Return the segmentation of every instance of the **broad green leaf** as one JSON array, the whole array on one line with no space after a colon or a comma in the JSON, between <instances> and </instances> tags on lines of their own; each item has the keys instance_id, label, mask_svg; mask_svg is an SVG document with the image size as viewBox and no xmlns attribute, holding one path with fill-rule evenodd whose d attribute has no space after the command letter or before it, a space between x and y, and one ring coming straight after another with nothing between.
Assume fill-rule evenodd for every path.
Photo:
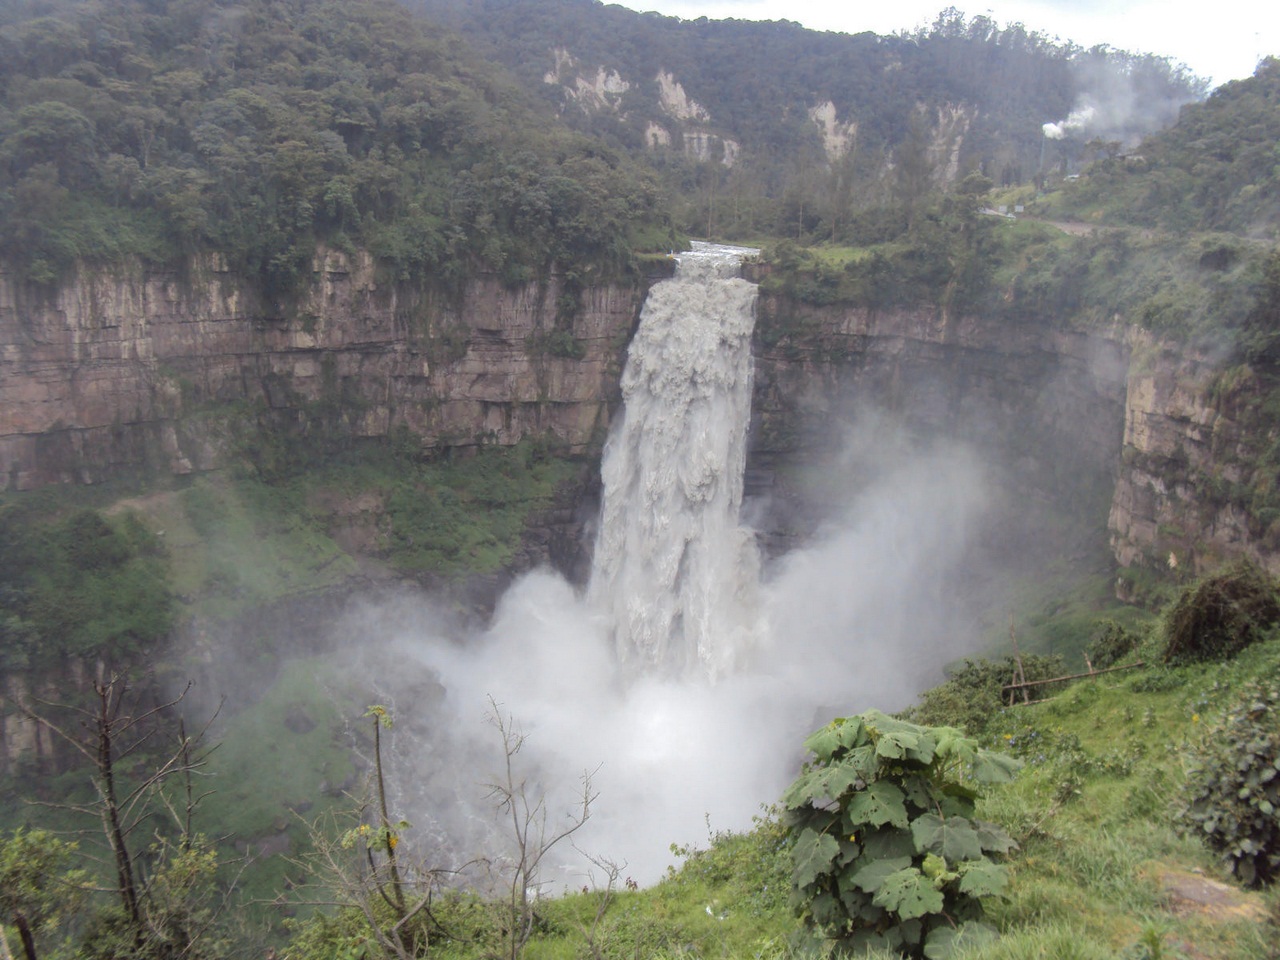
<instances>
[{"instance_id":1,"label":"broad green leaf","mask_svg":"<svg viewBox=\"0 0 1280 960\"><path fill-rule=\"evenodd\" d=\"M792 854L794 870L793 878L796 885L802 887L814 883L819 876L833 871L833 862L840 852L838 841L828 833L822 833L806 828L799 833Z\"/></svg>"},{"instance_id":2,"label":"broad green leaf","mask_svg":"<svg viewBox=\"0 0 1280 960\"><path fill-rule=\"evenodd\" d=\"M940 926L931 931L925 939L924 954L928 960L949 960L955 951L971 946L992 942L998 938L997 931L985 924L971 920L956 927Z\"/></svg>"},{"instance_id":3,"label":"broad green leaf","mask_svg":"<svg viewBox=\"0 0 1280 960\"><path fill-rule=\"evenodd\" d=\"M877 772L878 764L874 745L868 743L854 747L841 757L839 763L857 772L864 780L871 781Z\"/></svg>"},{"instance_id":4,"label":"broad green leaf","mask_svg":"<svg viewBox=\"0 0 1280 960\"><path fill-rule=\"evenodd\" d=\"M974 826L984 852L994 852L1004 854L1018 848L1017 844L1010 835L997 825L986 821L974 820Z\"/></svg>"},{"instance_id":5,"label":"broad green leaf","mask_svg":"<svg viewBox=\"0 0 1280 960\"><path fill-rule=\"evenodd\" d=\"M902 922L898 926L899 932L905 945L915 946L920 944L924 931L924 926L919 919L913 919Z\"/></svg>"},{"instance_id":6,"label":"broad green leaf","mask_svg":"<svg viewBox=\"0 0 1280 960\"><path fill-rule=\"evenodd\" d=\"M840 903L830 892L824 891L808 902L808 909L815 922L822 927L829 927L839 925L845 920L845 913Z\"/></svg>"},{"instance_id":7,"label":"broad green leaf","mask_svg":"<svg viewBox=\"0 0 1280 960\"><path fill-rule=\"evenodd\" d=\"M862 853L862 846L858 843L843 837L839 839L840 853L836 861L841 867L846 866L851 863L860 858Z\"/></svg>"},{"instance_id":8,"label":"broad green leaf","mask_svg":"<svg viewBox=\"0 0 1280 960\"><path fill-rule=\"evenodd\" d=\"M804 743L804 747L812 752L821 760L830 760L839 750L852 748L858 744L864 733L862 719L857 717L851 718L838 718L809 736Z\"/></svg>"},{"instance_id":9,"label":"broad green leaf","mask_svg":"<svg viewBox=\"0 0 1280 960\"><path fill-rule=\"evenodd\" d=\"M858 929L845 938L843 942L850 956L862 957L872 952L895 953L902 942L901 936L895 927L891 927L882 934L869 929Z\"/></svg>"},{"instance_id":10,"label":"broad green leaf","mask_svg":"<svg viewBox=\"0 0 1280 960\"><path fill-rule=\"evenodd\" d=\"M851 883L841 882L839 886L839 898L849 918L857 918L873 923L877 922L884 914L882 908L875 906L872 901L872 895L859 889Z\"/></svg>"},{"instance_id":11,"label":"broad green leaf","mask_svg":"<svg viewBox=\"0 0 1280 960\"><path fill-rule=\"evenodd\" d=\"M958 889L962 893L979 897L990 896L1002 896L1008 883L1008 872L1005 866L985 860L975 860L962 863L959 868L960 880Z\"/></svg>"},{"instance_id":12,"label":"broad green leaf","mask_svg":"<svg viewBox=\"0 0 1280 960\"><path fill-rule=\"evenodd\" d=\"M1023 765L1022 761L1009 755L987 750L979 750L974 762L973 775L976 780L981 783L1002 783L1011 781L1017 772Z\"/></svg>"},{"instance_id":13,"label":"broad green leaf","mask_svg":"<svg viewBox=\"0 0 1280 960\"><path fill-rule=\"evenodd\" d=\"M911 825L912 834L918 851L923 853L930 852L942 855L949 863L957 863L962 860L976 860L982 857L982 847L977 833L969 821L962 817L952 817L944 819L934 814L926 814L916 819Z\"/></svg>"},{"instance_id":14,"label":"broad green leaf","mask_svg":"<svg viewBox=\"0 0 1280 960\"><path fill-rule=\"evenodd\" d=\"M858 770L842 761L827 768L823 771L824 775L818 778L815 785L821 792L820 796L833 800L837 800L847 791L851 789L858 789L860 784L865 784L865 779Z\"/></svg>"},{"instance_id":15,"label":"broad green leaf","mask_svg":"<svg viewBox=\"0 0 1280 960\"><path fill-rule=\"evenodd\" d=\"M912 866L891 874L884 878L873 900L875 904L897 914L904 920L941 912L944 902L943 894L935 888L930 880Z\"/></svg>"},{"instance_id":16,"label":"broad green leaf","mask_svg":"<svg viewBox=\"0 0 1280 960\"><path fill-rule=\"evenodd\" d=\"M780 800L781 804L787 809L798 809L811 802L815 794L814 787L818 779L818 775L823 772L823 768L810 768L801 773L784 792Z\"/></svg>"},{"instance_id":17,"label":"broad green leaf","mask_svg":"<svg viewBox=\"0 0 1280 960\"><path fill-rule=\"evenodd\" d=\"M781 802L785 807L794 809L808 802L814 802L820 805L839 799L842 794L849 790L857 788L866 781L857 768L837 760L830 765L813 767L800 775L782 795Z\"/></svg>"},{"instance_id":18,"label":"broad green leaf","mask_svg":"<svg viewBox=\"0 0 1280 960\"><path fill-rule=\"evenodd\" d=\"M917 808L928 810L932 810L936 804L931 781L926 777L920 774L912 774L902 778L901 785L908 802Z\"/></svg>"},{"instance_id":19,"label":"broad green leaf","mask_svg":"<svg viewBox=\"0 0 1280 960\"><path fill-rule=\"evenodd\" d=\"M903 791L892 782L882 780L869 784L867 788L854 794L845 807L845 824L850 827L848 832L855 834L869 826L878 826L889 824L899 827L908 827L909 819L905 808Z\"/></svg>"},{"instance_id":20,"label":"broad green leaf","mask_svg":"<svg viewBox=\"0 0 1280 960\"><path fill-rule=\"evenodd\" d=\"M973 815L977 796L976 792L961 789L957 784L947 784L946 794L938 803L938 811L942 817L969 817Z\"/></svg>"},{"instance_id":21,"label":"broad green leaf","mask_svg":"<svg viewBox=\"0 0 1280 960\"><path fill-rule=\"evenodd\" d=\"M937 727L933 731L938 743L935 750L938 757L949 760L953 759L962 762L969 762L975 757L978 748L976 741L965 736L962 731L952 727Z\"/></svg>"},{"instance_id":22,"label":"broad green leaf","mask_svg":"<svg viewBox=\"0 0 1280 960\"><path fill-rule=\"evenodd\" d=\"M848 875L850 881L856 886L866 892L874 894L879 890L887 877L911 866L911 857L906 857L873 861Z\"/></svg>"},{"instance_id":23,"label":"broad green leaf","mask_svg":"<svg viewBox=\"0 0 1280 960\"><path fill-rule=\"evenodd\" d=\"M908 829L886 826L858 835L864 848L865 856L871 859L885 859L899 857L913 858L917 851L913 837Z\"/></svg>"},{"instance_id":24,"label":"broad green leaf","mask_svg":"<svg viewBox=\"0 0 1280 960\"><path fill-rule=\"evenodd\" d=\"M864 721L873 734L878 755L890 759L910 759L925 764L932 763L936 747L933 729L891 717L872 709L863 714Z\"/></svg>"},{"instance_id":25,"label":"broad green leaf","mask_svg":"<svg viewBox=\"0 0 1280 960\"><path fill-rule=\"evenodd\" d=\"M839 734L835 722L833 722L811 734L804 742L805 749L809 750L821 761L829 761L840 745Z\"/></svg>"}]
</instances>

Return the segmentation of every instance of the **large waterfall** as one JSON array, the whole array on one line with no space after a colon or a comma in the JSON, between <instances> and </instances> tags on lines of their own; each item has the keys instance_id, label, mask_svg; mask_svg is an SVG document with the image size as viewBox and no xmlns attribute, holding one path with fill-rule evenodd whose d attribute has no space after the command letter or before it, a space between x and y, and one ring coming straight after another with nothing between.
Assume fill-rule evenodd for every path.
<instances>
[{"instance_id":1,"label":"large waterfall","mask_svg":"<svg viewBox=\"0 0 1280 960\"><path fill-rule=\"evenodd\" d=\"M802 548L774 559L762 577L753 535L739 523L752 381L751 341L756 287L739 277L742 251L702 246L679 256L677 275L651 288L623 375L624 406L608 442L603 465L604 498L591 583L585 593L550 570L531 571L506 590L484 630L458 633L436 609L413 596L351 619L349 659L367 657L366 666L346 673L381 678L376 698L397 713L396 742L414 775L403 793L408 818L460 862L494 862L504 849L504 829L479 790L507 762L483 716L493 711L508 716L530 737L517 759L532 793L554 817L579 803L584 770L600 797L585 828L547 864L547 879L577 889L605 857L641 883L656 881L671 861L670 844L696 842L708 829L743 829L790 781L803 735L835 712L900 706L957 651L956 637L963 629L943 592L949 576L967 556L968 530L983 506L982 470L963 450L908 450L875 429L860 440L837 410L826 418L833 459L823 466L823 482L848 493L848 507L830 516ZM870 478L845 463L881 462Z\"/></svg>"},{"instance_id":2,"label":"large waterfall","mask_svg":"<svg viewBox=\"0 0 1280 960\"><path fill-rule=\"evenodd\" d=\"M759 626L758 599L759 567L753 535L739 525L751 395L751 343L757 287L739 277L746 249L695 243L693 251L679 255L675 277L652 286L643 308L622 379L624 412L607 445L602 466L604 497L589 596L604 614L620 660L638 670L715 677L729 671L752 649Z\"/></svg>"}]
</instances>

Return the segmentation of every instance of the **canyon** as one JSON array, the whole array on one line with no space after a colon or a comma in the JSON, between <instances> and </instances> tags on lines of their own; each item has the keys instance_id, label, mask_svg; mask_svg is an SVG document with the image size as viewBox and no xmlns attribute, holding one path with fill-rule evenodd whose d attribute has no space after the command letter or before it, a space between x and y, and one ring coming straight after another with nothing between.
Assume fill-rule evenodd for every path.
<instances>
[{"instance_id":1,"label":"canyon","mask_svg":"<svg viewBox=\"0 0 1280 960\"><path fill-rule=\"evenodd\" d=\"M0 272L0 488L16 492L53 484L91 484L122 475L188 474L219 469L243 456L243 437L266 424L308 435L327 430L351 437L401 437L424 450L511 444L528 437L551 438L568 452L597 458L618 400L623 359L649 282L670 272L663 262L631 281L578 284L555 272L541 281L513 284L482 274L452 294L381 278L368 256L320 249L306 294L288 311L263 302L215 256L191 263L185 271L84 269L55 289L26 287ZM1001 494L1033 505L1054 502L1108 531L1118 567L1193 570L1245 555L1276 570L1280 562L1260 524L1237 504L1205 501L1205 477L1239 479L1253 445L1242 419L1248 396L1214 390L1219 360L1122 323L1100 330L1060 330L1029 317L1011 321L948 314L935 308L876 311L844 305L811 306L768 293L760 301L747 494L769 501L762 532L766 542L807 536L822 513L796 468L832 454L832 425L875 410L914 434L963 440L1000 469Z\"/></svg>"}]
</instances>

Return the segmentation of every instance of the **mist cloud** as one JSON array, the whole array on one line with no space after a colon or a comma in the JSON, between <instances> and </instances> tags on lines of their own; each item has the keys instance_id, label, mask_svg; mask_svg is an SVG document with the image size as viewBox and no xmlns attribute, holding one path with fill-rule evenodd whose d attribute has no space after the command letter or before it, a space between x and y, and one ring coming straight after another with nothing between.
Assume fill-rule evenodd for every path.
<instances>
[{"instance_id":1,"label":"mist cloud","mask_svg":"<svg viewBox=\"0 0 1280 960\"><path fill-rule=\"evenodd\" d=\"M421 596L362 609L344 627L350 635L386 639L363 649L365 672L385 678L379 695L398 715L393 744L397 806L416 827L408 839L425 837L459 863L479 855L501 857L505 840L483 788L503 766L498 734L484 720L495 702L527 738L517 759L533 793L545 794L552 825L573 808L585 771L599 795L587 826L573 839L581 852L625 865L624 874L644 884L658 880L673 859L670 844L706 843L707 830L743 829L795 776L805 735L834 716L876 707L898 709L940 677L940 665L973 649L950 605L949 586L966 562L974 530L986 512L984 468L960 447L909 454L861 490L849 481L849 505L806 547L777 561L763 583L764 640L749 662L721 679L623 676L601 615L564 578L543 570L524 577L502 598L488 627L468 635L436 631L432 602ZM599 878L599 869L566 845L547 879L558 886L575 888Z\"/></svg>"}]
</instances>

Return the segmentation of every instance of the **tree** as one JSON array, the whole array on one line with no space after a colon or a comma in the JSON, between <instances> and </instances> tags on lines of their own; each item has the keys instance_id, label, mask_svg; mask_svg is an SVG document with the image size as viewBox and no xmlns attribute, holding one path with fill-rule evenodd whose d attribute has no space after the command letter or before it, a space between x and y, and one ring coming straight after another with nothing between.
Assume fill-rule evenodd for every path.
<instances>
[{"instance_id":1,"label":"tree","mask_svg":"<svg viewBox=\"0 0 1280 960\"><path fill-rule=\"evenodd\" d=\"M441 929L430 909L439 887L439 872L422 862L410 865L402 862L401 838L410 825L406 820L393 821L389 815L381 731L392 729L393 721L385 706L371 705L364 716L372 720L374 751L370 793L354 813L358 825L339 831L332 817L308 825L314 852L299 864L308 871L322 876L342 911L338 918L317 918L303 927L295 945L304 957L312 949L323 951L339 944L348 949L377 950L375 955L402 960L427 956L433 934Z\"/></svg>"},{"instance_id":2,"label":"tree","mask_svg":"<svg viewBox=\"0 0 1280 960\"><path fill-rule=\"evenodd\" d=\"M545 795L531 795L527 780L516 772L516 759L525 742L525 736L515 727L511 717L503 715L497 703L491 700L490 722L498 732L503 743L504 765L502 775L489 784L489 796L509 819L513 841L502 920L508 960L518 960L535 927L536 917L534 902L542 885L541 864L551 850L582 828L589 818L591 805L597 795L593 793L589 774L583 773L580 798L575 810L568 814L562 826L556 829L549 828Z\"/></svg>"},{"instance_id":3,"label":"tree","mask_svg":"<svg viewBox=\"0 0 1280 960\"><path fill-rule=\"evenodd\" d=\"M808 925L843 947L891 949L911 957L942 958L958 945L991 934L983 924L980 897L1002 894L1008 880L1006 868L990 859L1016 846L1001 828L973 817L978 792L971 784L1009 781L1021 762L981 748L954 728L918 726L871 710L854 717L836 719L804 741L814 757L782 797L783 821L793 841L793 903Z\"/></svg>"},{"instance_id":4,"label":"tree","mask_svg":"<svg viewBox=\"0 0 1280 960\"><path fill-rule=\"evenodd\" d=\"M18 932L26 960L37 960L36 938L42 931L57 929L63 920L75 913L83 899L85 876L83 871L70 869L68 865L77 848L75 844L59 839L47 831L19 829L7 839L0 841L0 910Z\"/></svg>"},{"instance_id":5,"label":"tree","mask_svg":"<svg viewBox=\"0 0 1280 960\"><path fill-rule=\"evenodd\" d=\"M118 903L99 917L84 942L84 956L105 958L123 956L161 960L180 957L190 960L206 955L205 944L227 894L216 891L211 883L219 861L209 842L193 831L193 814L204 795L196 793L193 777L204 764L208 753L200 748L209 725L194 737L187 736L182 720L172 721L174 710L185 696L147 706L120 674L92 682L93 700L88 708L42 700L20 705L28 719L41 724L90 762L93 797L89 801L61 803L61 808L99 818L110 852L114 881L108 889ZM167 746L160 741L177 725L175 742ZM149 829L150 841L139 839Z\"/></svg>"}]
</instances>

